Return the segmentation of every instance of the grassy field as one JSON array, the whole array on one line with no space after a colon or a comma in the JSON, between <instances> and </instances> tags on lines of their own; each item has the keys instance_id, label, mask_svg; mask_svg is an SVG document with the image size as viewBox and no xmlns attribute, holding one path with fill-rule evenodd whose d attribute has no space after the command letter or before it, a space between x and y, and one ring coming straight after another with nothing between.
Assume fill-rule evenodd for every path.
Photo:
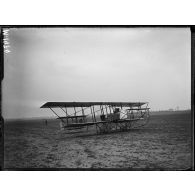
<instances>
[{"instance_id":1,"label":"grassy field","mask_svg":"<svg viewBox=\"0 0 195 195\"><path fill-rule=\"evenodd\" d=\"M101 135L96 135L94 130L88 131L84 130L78 134L76 131L71 134L60 130L58 120L49 119L47 127L42 119L9 121L5 122L4 135L4 169L19 168L82 168L99 169L104 168L138 170L185 170L191 168L192 160L192 141L191 116L191 112L172 112L169 114L164 114L152 115L149 123L143 128L131 130L127 132L120 132Z\"/></svg>"}]
</instances>

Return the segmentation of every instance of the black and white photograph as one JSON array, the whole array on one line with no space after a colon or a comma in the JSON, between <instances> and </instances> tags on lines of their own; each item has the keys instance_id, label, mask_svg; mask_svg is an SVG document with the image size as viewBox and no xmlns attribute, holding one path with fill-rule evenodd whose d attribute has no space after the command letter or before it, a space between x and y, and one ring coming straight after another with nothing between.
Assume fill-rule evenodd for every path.
<instances>
[{"instance_id":1,"label":"black and white photograph","mask_svg":"<svg viewBox=\"0 0 195 195\"><path fill-rule=\"evenodd\" d=\"M191 29L187 27L174 27L90 26L79 26L43 27L1 27L1 39L3 43L3 79L1 83L1 103L3 134L2 168L8 170L88 170L164 171L193 170L193 125L191 108Z\"/></svg>"}]
</instances>

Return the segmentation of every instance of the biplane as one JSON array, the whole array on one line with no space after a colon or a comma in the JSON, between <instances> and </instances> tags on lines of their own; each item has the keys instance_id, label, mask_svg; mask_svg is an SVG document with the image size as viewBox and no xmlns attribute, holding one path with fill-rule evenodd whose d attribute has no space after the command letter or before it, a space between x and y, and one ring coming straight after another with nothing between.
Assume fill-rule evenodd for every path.
<instances>
[{"instance_id":1,"label":"biplane","mask_svg":"<svg viewBox=\"0 0 195 195\"><path fill-rule=\"evenodd\" d=\"M60 125L61 129L66 130L73 130L77 129L88 128L94 125L98 133L105 133L111 131L115 131L119 130L120 131L127 130L139 127L144 125L148 122L149 118L149 110L147 102L48 102L43 105L39 108L48 108L56 115L58 120L60 121ZM60 114L59 112L60 109Z\"/></svg>"}]
</instances>

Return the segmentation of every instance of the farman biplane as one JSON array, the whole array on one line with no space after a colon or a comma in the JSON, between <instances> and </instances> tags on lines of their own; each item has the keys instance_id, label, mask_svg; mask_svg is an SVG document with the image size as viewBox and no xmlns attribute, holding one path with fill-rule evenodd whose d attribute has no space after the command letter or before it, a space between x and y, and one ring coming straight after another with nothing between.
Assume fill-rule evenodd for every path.
<instances>
[{"instance_id":1,"label":"farman biplane","mask_svg":"<svg viewBox=\"0 0 195 195\"><path fill-rule=\"evenodd\" d=\"M105 133L111 131L122 131L131 129L143 126L148 122L149 118L149 110L147 102L48 102L41 106L41 108L48 108L56 115L58 120L60 120L60 125L61 129L66 130L72 130L84 128L88 128L92 126L96 127L97 133Z\"/></svg>"}]
</instances>

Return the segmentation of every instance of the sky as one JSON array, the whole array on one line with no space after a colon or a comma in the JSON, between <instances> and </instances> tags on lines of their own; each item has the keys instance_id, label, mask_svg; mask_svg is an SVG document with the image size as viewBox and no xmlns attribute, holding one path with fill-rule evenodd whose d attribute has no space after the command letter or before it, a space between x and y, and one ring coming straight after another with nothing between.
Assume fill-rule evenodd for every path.
<instances>
[{"instance_id":1,"label":"sky","mask_svg":"<svg viewBox=\"0 0 195 195\"><path fill-rule=\"evenodd\" d=\"M40 109L41 105L48 101L69 101L73 102L86 101L108 101L149 102L149 107L153 110L158 110L175 109L178 105L180 110L185 109L190 109L191 105L191 36L189 28L19 28L11 28L8 34L10 52L4 54L4 77L2 89L3 95L2 111L4 119L11 118L22 118L48 116L53 116L49 109Z\"/></svg>"}]
</instances>

